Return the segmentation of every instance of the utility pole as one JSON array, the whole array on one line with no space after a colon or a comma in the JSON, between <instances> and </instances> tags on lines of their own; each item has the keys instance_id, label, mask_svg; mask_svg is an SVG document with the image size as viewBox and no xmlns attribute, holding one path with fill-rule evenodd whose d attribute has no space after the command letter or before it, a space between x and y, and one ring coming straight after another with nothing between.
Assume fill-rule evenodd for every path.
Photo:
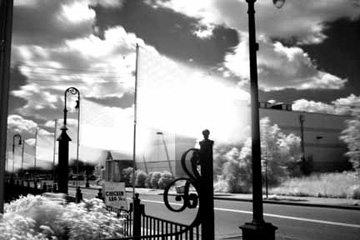
<instances>
[{"instance_id":1,"label":"utility pole","mask_svg":"<svg viewBox=\"0 0 360 240\"><path fill-rule=\"evenodd\" d=\"M301 170L303 174L306 172L306 166L305 168L306 162L305 153L304 136L304 126L305 116L301 114L299 117L300 126L301 136L301 150L302 154L301 161Z\"/></svg>"},{"instance_id":2,"label":"utility pole","mask_svg":"<svg viewBox=\"0 0 360 240\"><path fill-rule=\"evenodd\" d=\"M6 150L7 128L8 106L9 91L10 73L11 44L12 36L12 26L13 4L13 0L0 0L0 213L4 212L4 183L5 168Z\"/></svg>"}]
</instances>

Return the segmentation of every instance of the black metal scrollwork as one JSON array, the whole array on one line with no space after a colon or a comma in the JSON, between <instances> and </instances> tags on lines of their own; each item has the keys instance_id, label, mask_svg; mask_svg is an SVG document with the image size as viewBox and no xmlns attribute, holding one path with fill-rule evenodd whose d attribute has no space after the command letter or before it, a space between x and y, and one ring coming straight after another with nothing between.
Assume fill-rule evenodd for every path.
<instances>
[{"instance_id":1,"label":"black metal scrollwork","mask_svg":"<svg viewBox=\"0 0 360 240\"><path fill-rule=\"evenodd\" d=\"M200 163L200 149L192 148L183 153L181 160L181 164L184 171L188 177L184 177L176 179L168 185L164 191L164 202L167 208L172 211L177 212L181 212L188 208L190 209L198 207L199 201L199 196L201 184L201 176L199 171ZM182 185L183 189L182 193L175 196L175 200L183 204L178 208L174 208L169 202L169 190L178 184L176 183L181 181L185 181L185 185ZM193 222L192 225L198 222L199 213ZM191 171L188 169L187 160L190 160ZM192 153L190 159L186 159L189 153ZM192 188L197 192L191 192Z\"/></svg>"},{"instance_id":2,"label":"black metal scrollwork","mask_svg":"<svg viewBox=\"0 0 360 240\"><path fill-rule=\"evenodd\" d=\"M79 93L79 91L74 87L70 87L65 91L69 92L73 95L75 95Z\"/></svg>"}]
</instances>

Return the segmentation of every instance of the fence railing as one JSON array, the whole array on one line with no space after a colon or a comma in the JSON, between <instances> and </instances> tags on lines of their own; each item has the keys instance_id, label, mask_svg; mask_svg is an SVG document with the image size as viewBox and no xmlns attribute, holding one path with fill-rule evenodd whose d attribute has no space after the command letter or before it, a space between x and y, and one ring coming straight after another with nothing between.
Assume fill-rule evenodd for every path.
<instances>
[{"instance_id":1,"label":"fence railing","mask_svg":"<svg viewBox=\"0 0 360 240\"><path fill-rule=\"evenodd\" d=\"M214 214L213 191L213 141L209 140L209 130L203 130L204 140L200 142L200 149L192 148L184 152L181 158L181 165L187 176L176 179L166 187L163 196L165 205L170 211L177 212L181 212L187 209L193 209L198 207L198 211L196 217L190 225L186 225L148 215L145 214L145 206L140 203L139 195L135 194L133 201L130 208L130 212L133 216L132 223L133 230L130 236L126 236L123 238L115 238L110 240L116 240L120 239L127 240L133 239L164 240L170 239L181 240L183 239L188 240L214 240ZM181 183L183 192L174 198L183 204L176 204L178 208L174 208L169 201L169 190L173 187L177 187L177 183ZM190 189L194 189L196 193L190 191Z\"/></svg>"},{"instance_id":2,"label":"fence railing","mask_svg":"<svg viewBox=\"0 0 360 240\"><path fill-rule=\"evenodd\" d=\"M130 206L130 210L118 209L113 209L109 208L109 210L117 212L120 218L121 216L125 219L124 224L124 237L120 238L116 238L108 239L106 240L125 240L136 239L159 240L166 240L170 239L179 240L199 240L201 236L201 230L199 224L192 224L188 225L148 215L145 212L145 206L140 203L139 195L136 193L134 201Z\"/></svg>"}]
</instances>

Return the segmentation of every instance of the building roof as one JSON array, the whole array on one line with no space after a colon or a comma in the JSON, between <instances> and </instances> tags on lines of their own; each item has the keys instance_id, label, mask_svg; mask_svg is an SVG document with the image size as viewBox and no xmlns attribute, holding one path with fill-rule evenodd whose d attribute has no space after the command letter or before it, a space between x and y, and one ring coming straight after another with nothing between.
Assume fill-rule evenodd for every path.
<instances>
[{"instance_id":1,"label":"building roof","mask_svg":"<svg viewBox=\"0 0 360 240\"><path fill-rule=\"evenodd\" d=\"M107 151L106 161L107 160L128 160L133 158L128 154L124 153L123 153L116 151L108 150L110 151Z\"/></svg>"}]
</instances>

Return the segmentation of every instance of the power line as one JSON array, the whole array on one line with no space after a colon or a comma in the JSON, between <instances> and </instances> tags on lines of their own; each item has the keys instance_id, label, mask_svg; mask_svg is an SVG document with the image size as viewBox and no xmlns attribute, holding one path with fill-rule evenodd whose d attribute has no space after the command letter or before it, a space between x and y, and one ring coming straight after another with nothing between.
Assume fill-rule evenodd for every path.
<instances>
[{"instance_id":1,"label":"power line","mask_svg":"<svg viewBox=\"0 0 360 240\"><path fill-rule=\"evenodd\" d=\"M87 81L87 83L92 83L109 84L115 84L113 83L120 84L132 84L131 82L117 81L96 81L90 80L92 81ZM33 78L30 80L35 81L39 81L52 83L56 82L55 83L58 81L55 81L47 79L37 79Z\"/></svg>"},{"instance_id":2,"label":"power line","mask_svg":"<svg viewBox=\"0 0 360 240\"><path fill-rule=\"evenodd\" d=\"M110 71L98 70L90 69L72 68L65 68L57 67L43 66L31 65L24 61L19 61L19 63L23 63L25 65L19 65L22 66L29 67L33 69L49 69L61 71L78 72L84 72L101 73L125 73L127 72L114 71Z\"/></svg>"}]
</instances>

